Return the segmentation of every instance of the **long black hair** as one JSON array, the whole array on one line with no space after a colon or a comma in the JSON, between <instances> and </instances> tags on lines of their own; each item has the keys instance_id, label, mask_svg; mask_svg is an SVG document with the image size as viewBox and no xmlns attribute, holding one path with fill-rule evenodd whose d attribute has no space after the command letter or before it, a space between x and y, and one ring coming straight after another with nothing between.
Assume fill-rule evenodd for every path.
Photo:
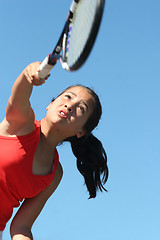
<instances>
[{"instance_id":1,"label":"long black hair","mask_svg":"<svg viewBox=\"0 0 160 240\"><path fill-rule=\"evenodd\" d=\"M86 87L82 85L72 85L63 91L60 95L62 94L69 89L75 87L79 86L85 88L93 98L94 100L94 108L89 118L85 124L83 128L86 132L86 133L83 137L79 138L77 138L77 136L70 137L64 140L65 141L69 141L71 144L71 146L73 153L77 159L77 167L80 173L83 175L87 189L89 192L90 197L88 198L95 198L98 190L103 191L108 191L104 188L104 184L107 182L108 176L107 155L105 151L101 142L91 133L92 131L98 124L102 114L102 107L99 98L95 92L90 88Z\"/></svg>"}]
</instances>

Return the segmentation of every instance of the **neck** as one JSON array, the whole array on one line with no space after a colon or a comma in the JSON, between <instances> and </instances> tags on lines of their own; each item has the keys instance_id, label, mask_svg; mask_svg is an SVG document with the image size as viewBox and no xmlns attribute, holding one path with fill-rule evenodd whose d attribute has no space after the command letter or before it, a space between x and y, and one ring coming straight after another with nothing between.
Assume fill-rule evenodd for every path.
<instances>
[{"instance_id":1,"label":"neck","mask_svg":"<svg viewBox=\"0 0 160 240\"><path fill-rule=\"evenodd\" d=\"M61 137L61 136L52 125L44 118L41 121L41 141L50 149L55 149L58 144L63 140Z\"/></svg>"}]
</instances>

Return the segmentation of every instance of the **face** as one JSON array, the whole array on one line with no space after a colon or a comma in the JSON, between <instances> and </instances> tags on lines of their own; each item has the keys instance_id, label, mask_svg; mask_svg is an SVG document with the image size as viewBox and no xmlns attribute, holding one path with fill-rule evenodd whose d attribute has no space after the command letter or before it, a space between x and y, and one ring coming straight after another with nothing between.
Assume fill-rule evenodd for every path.
<instances>
[{"instance_id":1,"label":"face","mask_svg":"<svg viewBox=\"0 0 160 240\"><path fill-rule=\"evenodd\" d=\"M57 127L59 131L64 137L65 138L77 135L77 137L82 137L85 133L85 129L83 129L83 127L87 121L93 110L94 106L94 100L90 93L83 87L79 86L77 86L69 89L64 92L49 105L47 109L47 116L55 127Z\"/></svg>"}]
</instances>

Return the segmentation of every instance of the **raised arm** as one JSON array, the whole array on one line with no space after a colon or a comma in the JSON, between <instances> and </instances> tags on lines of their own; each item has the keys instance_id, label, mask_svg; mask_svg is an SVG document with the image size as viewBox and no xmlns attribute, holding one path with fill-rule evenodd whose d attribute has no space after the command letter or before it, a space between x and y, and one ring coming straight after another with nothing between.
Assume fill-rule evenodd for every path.
<instances>
[{"instance_id":1,"label":"raised arm","mask_svg":"<svg viewBox=\"0 0 160 240\"><path fill-rule=\"evenodd\" d=\"M33 86L34 85L39 86L37 85L42 85L45 81L41 79L38 78L37 73L37 68L39 67L40 63L41 62L34 62L36 63L32 63L28 66L27 66L16 80L12 88L11 95L8 102L6 112L6 116L9 120L9 118L14 119L14 118L17 119L17 113L19 117L22 117L27 116L31 109L29 100L32 92Z\"/></svg>"},{"instance_id":2,"label":"raised arm","mask_svg":"<svg viewBox=\"0 0 160 240\"><path fill-rule=\"evenodd\" d=\"M31 107L30 100L29 101L33 88L34 84L36 86L42 85L45 81L44 79L39 79L37 74L37 70L40 66L40 62L35 62L27 66L16 80L12 88L11 95L8 101L6 111L5 120L5 124L7 123L11 133L9 134L17 134L18 131L25 126L24 134L29 132L26 131L32 131L34 126L34 113ZM22 133L23 135L23 130Z\"/></svg>"}]
</instances>

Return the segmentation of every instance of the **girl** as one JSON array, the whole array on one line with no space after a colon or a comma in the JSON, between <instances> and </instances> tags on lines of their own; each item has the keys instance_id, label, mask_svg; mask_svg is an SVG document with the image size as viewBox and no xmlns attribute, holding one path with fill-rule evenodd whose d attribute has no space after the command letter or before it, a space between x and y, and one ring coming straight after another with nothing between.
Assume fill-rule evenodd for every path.
<instances>
[{"instance_id":1,"label":"girl","mask_svg":"<svg viewBox=\"0 0 160 240\"><path fill-rule=\"evenodd\" d=\"M70 141L73 152L77 159L77 165L78 169L83 176L91 198L96 197L96 193L98 189L105 190L103 185L106 183L108 176L107 159L105 151L100 141L90 133L97 125L101 116L101 105L97 95L89 88L79 85L71 86L64 91L54 100L48 105L46 116L40 121L35 120L35 116L29 100L34 86L45 84L45 79L39 79L37 75L37 70L41 62L37 62L29 65L21 74L14 83L11 94L7 104L5 119L0 124L0 232L4 230L7 222L11 218L14 207L18 207L21 201L24 200L13 220L10 229L11 238L14 240L29 240L33 239L31 228L47 200L53 193L61 181L63 173L62 167L59 161L56 146L63 141Z\"/></svg>"}]
</instances>

